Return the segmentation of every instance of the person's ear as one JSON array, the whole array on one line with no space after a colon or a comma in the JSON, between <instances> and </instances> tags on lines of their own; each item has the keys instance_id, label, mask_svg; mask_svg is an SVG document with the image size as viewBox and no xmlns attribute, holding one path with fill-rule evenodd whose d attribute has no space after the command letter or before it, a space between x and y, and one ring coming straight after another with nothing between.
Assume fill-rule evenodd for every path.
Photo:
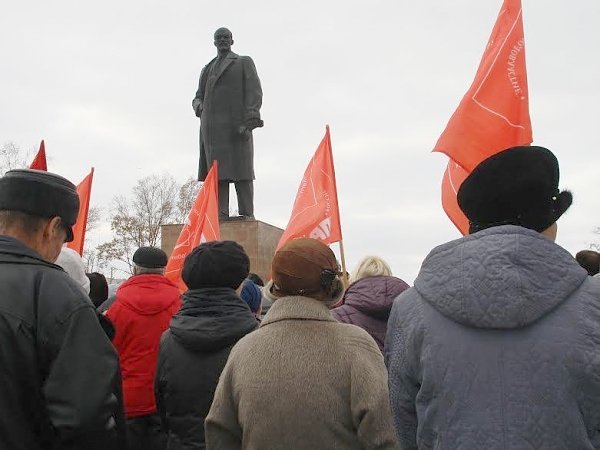
<instances>
[{"instance_id":1,"label":"person's ear","mask_svg":"<svg viewBox=\"0 0 600 450\"><path fill-rule=\"evenodd\" d=\"M57 234L61 234L63 232L62 219L57 216L51 218L44 224L43 229L43 236L45 239L54 238Z\"/></svg>"}]
</instances>

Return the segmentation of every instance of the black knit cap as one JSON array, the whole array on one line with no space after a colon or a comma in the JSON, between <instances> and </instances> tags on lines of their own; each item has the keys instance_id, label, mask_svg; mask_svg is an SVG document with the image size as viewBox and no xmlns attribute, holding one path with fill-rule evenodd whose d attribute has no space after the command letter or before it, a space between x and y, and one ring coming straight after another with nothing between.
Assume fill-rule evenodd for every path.
<instances>
[{"instance_id":1,"label":"black knit cap","mask_svg":"<svg viewBox=\"0 0 600 450\"><path fill-rule=\"evenodd\" d=\"M568 191L559 191L559 167L557 159L551 151L543 147L531 146L523 146L510 148L494 155L480 163L465 180L458 191L457 197L459 206L469 220L471 233L495 226L510 224L521 226L540 232L546 229L560 218L572 203L572 194Z\"/></svg>"},{"instance_id":2,"label":"black knit cap","mask_svg":"<svg viewBox=\"0 0 600 450\"><path fill-rule=\"evenodd\" d=\"M68 242L73 239L72 227L76 222L79 209L79 197L76 191L76 187L68 180L54 173L30 169L20 169L7 172L0 180L0 210L7 211L19 211L30 215L47 218L60 217L67 231Z\"/></svg>"},{"instance_id":3,"label":"black knit cap","mask_svg":"<svg viewBox=\"0 0 600 450\"><path fill-rule=\"evenodd\" d=\"M133 262L138 266L146 268L162 268L166 266L168 261L168 256L162 249L154 247L141 247L136 250L133 256Z\"/></svg>"},{"instance_id":4,"label":"black knit cap","mask_svg":"<svg viewBox=\"0 0 600 450\"><path fill-rule=\"evenodd\" d=\"M233 241L209 241L194 248L185 259L181 277L190 290L211 287L228 287L234 289L238 288L242 282L248 275L250 267L250 261L242 246Z\"/></svg>"}]
</instances>

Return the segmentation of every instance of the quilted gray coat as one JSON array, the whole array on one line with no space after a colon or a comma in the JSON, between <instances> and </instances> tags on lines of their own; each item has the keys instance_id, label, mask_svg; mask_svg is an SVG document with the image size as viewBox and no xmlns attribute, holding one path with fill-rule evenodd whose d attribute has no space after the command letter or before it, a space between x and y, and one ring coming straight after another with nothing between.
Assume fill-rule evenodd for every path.
<instances>
[{"instance_id":1,"label":"quilted gray coat","mask_svg":"<svg viewBox=\"0 0 600 450\"><path fill-rule=\"evenodd\" d=\"M389 377L391 405L398 437L403 449L600 449L600 280L589 277L568 252L540 234L524 228L509 225L488 229L437 247L426 258L413 288L406 291L395 301L389 323L385 346Z\"/></svg>"}]
</instances>

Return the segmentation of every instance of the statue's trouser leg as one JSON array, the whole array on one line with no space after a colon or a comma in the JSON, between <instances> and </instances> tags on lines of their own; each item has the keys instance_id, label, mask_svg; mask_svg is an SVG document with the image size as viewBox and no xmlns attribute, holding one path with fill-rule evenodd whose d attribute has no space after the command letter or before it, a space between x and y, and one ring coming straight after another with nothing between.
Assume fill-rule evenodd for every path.
<instances>
[{"instance_id":1,"label":"statue's trouser leg","mask_svg":"<svg viewBox=\"0 0 600 450\"><path fill-rule=\"evenodd\" d=\"M240 215L254 218L253 195L253 180L242 180L240 181L236 181L235 185L238 202L238 209Z\"/></svg>"},{"instance_id":2,"label":"statue's trouser leg","mask_svg":"<svg viewBox=\"0 0 600 450\"><path fill-rule=\"evenodd\" d=\"M229 186L230 182L227 180L223 181L219 179L218 186L218 192L219 214L220 217L229 217Z\"/></svg>"}]
</instances>

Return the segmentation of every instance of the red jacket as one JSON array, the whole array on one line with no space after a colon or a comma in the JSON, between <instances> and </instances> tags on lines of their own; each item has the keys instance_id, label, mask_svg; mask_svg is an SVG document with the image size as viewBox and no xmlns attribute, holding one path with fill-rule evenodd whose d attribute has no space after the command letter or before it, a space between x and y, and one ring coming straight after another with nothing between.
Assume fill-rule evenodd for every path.
<instances>
[{"instance_id":1,"label":"red jacket","mask_svg":"<svg viewBox=\"0 0 600 450\"><path fill-rule=\"evenodd\" d=\"M180 309L181 303L179 291L175 284L159 274L142 274L131 277L121 285L117 291L115 301L106 314L115 326L116 334L113 342L119 354L123 381L123 390L126 416L129 418L153 414L157 412L154 393L154 382L160 338L163 332L168 328L172 316Z\"/></svg>"}]
</instances>

